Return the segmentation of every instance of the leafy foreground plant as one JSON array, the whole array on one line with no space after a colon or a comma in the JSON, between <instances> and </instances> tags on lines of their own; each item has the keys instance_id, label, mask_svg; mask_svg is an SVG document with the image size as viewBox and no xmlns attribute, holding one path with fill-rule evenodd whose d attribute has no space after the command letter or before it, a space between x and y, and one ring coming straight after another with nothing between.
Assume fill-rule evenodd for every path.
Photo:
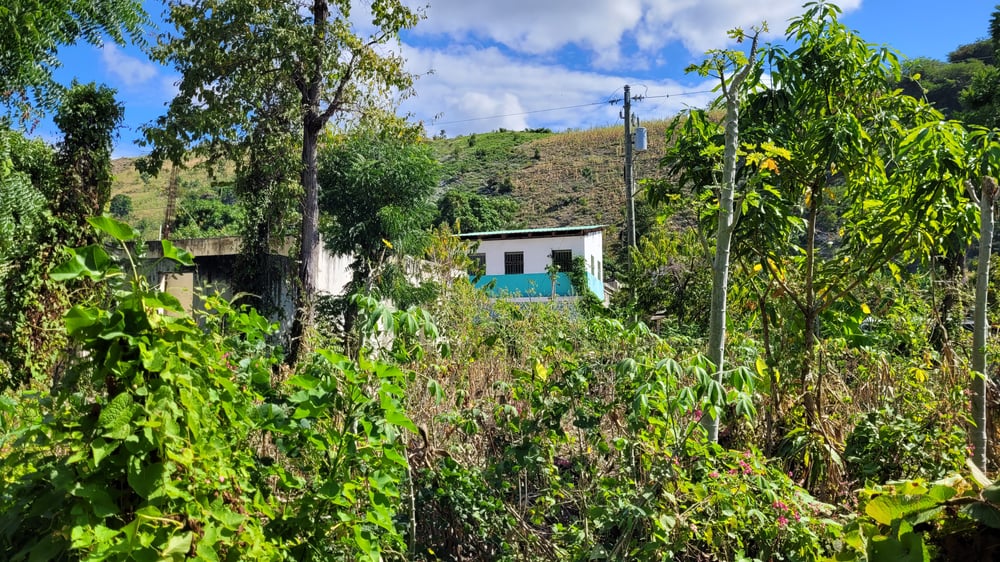
<instances>
[{"instance_id":1,"label":"leafy foreground plant","mask_svg":"<svg viewBox=\"0 0 1000 562\"><path fill-rule=\"evenodd\" d=\"M1000 543L995 530L1000 528L1000 484L994 484L969 460L969 478L956 474L934 482L918 479L867 487L861 491L862 515L844 527L842 550L835 560L907 561L952 560L993 560Z\"/></svg>"},{"instance_id":2,"label":"leafy foreground plant","mask_svg":"<svg viewBox=\"0 0 1000 562\"><path fill-rule=\"evenodd\" d=\"M76 362L47 395L35 392L0 400L0 556L7 560L261 560L381 559L382 553L404 548L393 520L400 502L396 486L406 475L400 432L414 427L400 407L406 375L394 366L362 357L356 362L326 350L316 353L284 384L271 383L278 352L264 342L271 326L252 310L240 310L220 298L209 298L201 328L172 296L153 289L139 274L126 245L138 236L125 224L100 216L89 223L119 242L131 269L125 275L100 244L72 250L70 260L52 272L55 279L88 278L107 286L108 303L75 305L65 317L67 334L79 345ZM192 266L191 255L163 241L164 260Z\"/></svg>"}]
</instances>

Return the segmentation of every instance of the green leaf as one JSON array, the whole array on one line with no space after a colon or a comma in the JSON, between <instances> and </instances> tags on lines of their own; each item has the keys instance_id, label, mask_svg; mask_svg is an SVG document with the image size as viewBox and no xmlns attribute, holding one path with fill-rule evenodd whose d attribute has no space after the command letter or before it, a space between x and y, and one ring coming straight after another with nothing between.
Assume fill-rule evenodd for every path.
<instances>
[{"instance_id":1,"label":"green leaf","mask_svg":"<svg viewBox=\"0 0 1000 562\"><path fill-rule=\"evenodd\" d=\"M176 560L184 560L191 547L193 535L190 531L181 535L175 535L170 537L164 547L160 552L161 559Z\"/></svg>"},{"instance_id":2,"label":"green leaf","mask_svg":"<svg viewBox=\"0 0 1000 562\"><path fill-rule=\"evenodd\" d=\"M134 402L132 395L126 391L118 395L108 404L102 408L98 420L99 426L107 430L103 435L110 436L115 439L123 439L131 433L131 421L135 411L138 407Z\"/></svg>"},{"instance_id":3,"label":"green leaf","mask_svg":"<svg viewBox=\"0 0 1000 562\"><path fill-rule=\"evenodd\" d=\"M982 492L983 497L989 501L995 504L1000 504L1000 484L993 484L983 489Z\"/></svg>"},{"instance_id":4,"label":"green leaf","mask_svg":"<svg viewBox=\"0 0 1000 562\"><path fill-rule=\"evenodd\" d=\"M86 277L90 279L99 280L118 271L111 267L111 258L100 245L89 245L84 247L70 250L70 260L52 269L49 276L54 280L63 281Z\"/></svg>"},{"instance_id":5,"label":"green leaf","mask_svg":"<svg viewBox=\"0 0 1000 562\"><path fill-rule=\"evenodd\" d=\"M127 480L130 486L142 497L148 499L161 485L164 472L164 467L162 463L154 463L143 465L143 458L134 457L130 459L128 471Z\"/></svg>"},{"instance_id":6,"label":"green leaf","mask_svg":"<svg viewBox=\"0 0 1000 562\"><path fill-rule=\"evenodd\" d=\"M893 521L924 510L932 509L938 506L938 501L930 497L924 496L894 496L882 495L871 500L865 507L865 512L879 523L885 525L890 525Z\"/></svg>"},{"instance_id":7,"label":"green leaf","mask_svg":"<svg viewBox=\"0 0 1000 562\"><path fill-rule=\"evenodd\" d=\"M72 337L95 337L100 331L103 326L99 323L101 311L95 307L85 307L76 305L64 315L64 321L66 326L67 334Z\"/></svg>"},{"instance_id":8,"label":"green leaf","mask_svg":"<svg viewBox=\"0 0 1000 562\"><path fill-rule=\"evenodd\" d=\"M194 266L194 257L192 253L186 250L178 248L171 242L168 240L161 240L163 258L173 261L181 265L188 266Z\"/></svg>"},{"instance_id":9,"label":"green leaf","mask_svg":"<svg viewBox=\"0 0 1000 562\"><path fill-rule=\"evenodd\" d=\"M139 234L127 224L107 216L97 216L95 217L90 217L86 220L99 231L103 232L122 242L134 240L138 238Z\"/></svg>"},{"instance_id":10,"label":"green leaf","mask_svg":"<svg viewBox=\"0 0 1000 562\"><path fill-rule=\"evenodd\" d=\"M95 483L87 483L85 484L77 484L71 492L72 495L85 499L96 516L100 518L107 518L118 514L118 507L106 488L103 484Z\"/></svg>"},{"instance_id":11,"label":"green leaf","mask_svg":"<svg viewBox=\"0 0 1000 562\"><path fill-rule=\"evenodd\" d=\"M102 460L112 453L119 446L120 442L116 440L109 442L101 437L97 437L91 444L91 448L93 455L95 467L99 466Z\"/></svg>"},{"instance_id":12,"label":"green leaf","mask_svg":"<svg viewBox=\"0 0 1000 562\"><path fill-rule=\"evenodd\" d=\"M975 502L962 507L962 512L978 522L995 529L1000 529L1000 510L993 506L982 502Z\"/></svg>"}]
</instances>

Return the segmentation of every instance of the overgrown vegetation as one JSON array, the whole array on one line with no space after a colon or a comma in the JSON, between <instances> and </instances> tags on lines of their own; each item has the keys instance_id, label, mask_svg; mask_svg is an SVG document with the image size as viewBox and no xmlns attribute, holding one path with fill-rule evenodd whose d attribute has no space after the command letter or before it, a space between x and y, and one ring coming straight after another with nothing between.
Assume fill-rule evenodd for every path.
<instances>
[{"instance_id":1,"label":"overgrown vegetation","mask_svg":"<svg viewBox=\"0 0 1000 562\"><path fill-rule=\"evenodd\" d=\"M1000 459L996 388L996 269L988 240L1000 168L1000 132L944 119L938 110L896 89L905 69L838 23L838 8L826 3L810 3L787 31L794 48L768 48L758 54L771 65L767 82L759 80L762 67L735 52L718 52L712 60L733 63L749 82L719 111L690 111L669 123L654 149L665 157L647 183L639 245L616 269L621 288L607 307L587 290L587 264L576 255L568 272L579 300L490 298L465 275L472 250L452 230L507 228L544 210L532 226L617 213L621 202L607 196L599 209L587 191L609 181L616 130L554 135L549 131L498 132L425 142L417 130L379 114L380 127L329 134L317 149L318 204L329 248L356 256L351 290L336 307L319 306L320 327L291 356L276 338L257 298L202 292L193 312L159 289L165 267L194 268L194 256L162 240L158 262L140 256L147 233L101 213L146 221L152 215L136 192L110 199L110 137L121 116L111 90L75 85L63 99L56 121L66 132L57 150L0 129L0 559L27 560L987 560L999 546L1000 488L991 478ZM184 176L174 235L243 234L246 262L252 274L275 240L299 228L299 168L280 158L297 147L282 104L264 105L244 144L228 147L234 181ZM726 283L713 276L715 236L732 237L732 266ZM572 177L564 192L538 210L542 178ZM723 339L706 358L712 308L724 306ZM570 171L554 156L561 139L577 154ZM720 219L721 184L733 191L730 217ZM739 113L740 137L725 134Z\"/></svg>"}]
</instances>

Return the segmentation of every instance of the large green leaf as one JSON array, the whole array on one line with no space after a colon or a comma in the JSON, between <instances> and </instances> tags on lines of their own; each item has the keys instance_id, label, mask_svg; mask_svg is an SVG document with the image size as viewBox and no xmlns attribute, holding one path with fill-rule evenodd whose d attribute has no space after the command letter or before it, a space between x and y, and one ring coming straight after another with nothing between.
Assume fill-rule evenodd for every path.
<instances>
[{"instance_id":1,"label":"large green leaf","mask_svg":"<svg viewBox=\"0 0 1000 562\"><path fill-rule=\"evenodd\" d=\"M142 497L148 499L161 486L164 473L164 467L162 463L156 463L144 464L142 457L134 457L130 459L128 471L127 480L130 486Z\"/></svg>"},{"instance_id":2,"label":"large green leaf","mask_svg":"<svg viewBox=\"0 0 1000 562\"><path fill-rule=\"evenodd\" d=\"M66 326L67 334L72 337L92 337L97 335L103 327L100 321L101 312L98 308L76 305L64 315L64 321Z\"/></svg>"},{"instance_id":3,"label":"large green leaf","mask_svg":"<svg viewBox=\"0 0 1000 562\"><path fill-rule=\"evenodd\" d=\"M983 497L992 503L1000 505L1000 484L993 484L983 489L982 492Z\"/></svg>"},{"instance_id":4,"label":"large green leaf","mask_svg":"<svg viewBox=\"0 0 1000 562\"><path fill-rule=\"evenodd\" d=\"M1000 529L1000 510L993 506L982 502L976 502L963 506L962 510L966 515L983 524L992 528Z\"/></svg>"},{"instance_id":5,"label":"large green leaf","mask_svg":"<svg viewBox=\"0 0 1000 562\"><path fill-rule=\"evenodd\" d=\"M127 224L107 216L88 217L88 222L98 230L105 233L122 242L135 240L139 237L139 233L133 229Z\"/></svg>"},{"instance_id":6,"label":"large green leaf","mask_svg":"<svg viewBox=\"0 0 1000 562\"><path fill-rule=\"evenodd\" d=\"M194 266L194 257L192 253L186 250L176 247L170 240L161 240L163 257L185 266Z\"/></svg>"},{"instance_id":7,"label":"large green leaf","mask_svg":"<svg viewBox=\"0 0 1000 562\"><path fill-rule=\"evenodd\" d=\"M885 525L890 525L894 521L924 510L933 509L938 506L938 501L930 497L924 496L898 496L882 495L871 500L865 507L865 512L879 523Z\"/></svg>"},{"instance_id":8,"label":"large green leaf","mask_svg":"<svg viewBox=\"0 0 1000 562\"><path fill-rule=\"evenodd\" d=\"M101 246L95 244L70 250L70 260L52 269L49 276L56 281L62 281L86 277L91 279L98 280L119 271L112 267L110 257Z\"/></svg>"}]
</instances>

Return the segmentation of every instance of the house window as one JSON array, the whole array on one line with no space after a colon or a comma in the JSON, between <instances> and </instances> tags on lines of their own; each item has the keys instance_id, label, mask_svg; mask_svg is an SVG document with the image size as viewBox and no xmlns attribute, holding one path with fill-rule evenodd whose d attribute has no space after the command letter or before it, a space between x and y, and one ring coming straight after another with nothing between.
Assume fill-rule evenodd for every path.
<instances>
[{"instance_id":1,"label":"house window","mask_svg":"<svg viewBox=\"0 0 1000 562\"><path fill-rule=\"evenodd\" d=\"M476 253L468 255L471 261L469 269L469 274L484 274L486 270L486 255L483 253Z\"/></svg>"},{"instance_id":2,"label":"house window","mask_svg":"<svg viewBox=\"0 0 1000 562\"><path fill-rule=\"evenodd\" d=\"M558 267L560 272L569 272L572 268L572 250L552 250L551 255L553 265Z\"/></svg>"},{"instance_id":3,"label":"house window","mask_svg":"<svg viewBox=\"0 0 1000 562\"><path fill-rule=\"evenodd\" d=\"M590 269L591 275L592 275L596 276L595 263L595 259L593 255L591 255L590 258Z\"/></svg>"},{"instance_id":4,"label":"house window","mask_svg":"<svg viewBox=\"0 0 1000 562\"><path fill-rule=\"evenodd\" d=\"M523 252L505 252L504 256L505 274L524 274L524 256Z\"/></svg>"}]
</instances>

